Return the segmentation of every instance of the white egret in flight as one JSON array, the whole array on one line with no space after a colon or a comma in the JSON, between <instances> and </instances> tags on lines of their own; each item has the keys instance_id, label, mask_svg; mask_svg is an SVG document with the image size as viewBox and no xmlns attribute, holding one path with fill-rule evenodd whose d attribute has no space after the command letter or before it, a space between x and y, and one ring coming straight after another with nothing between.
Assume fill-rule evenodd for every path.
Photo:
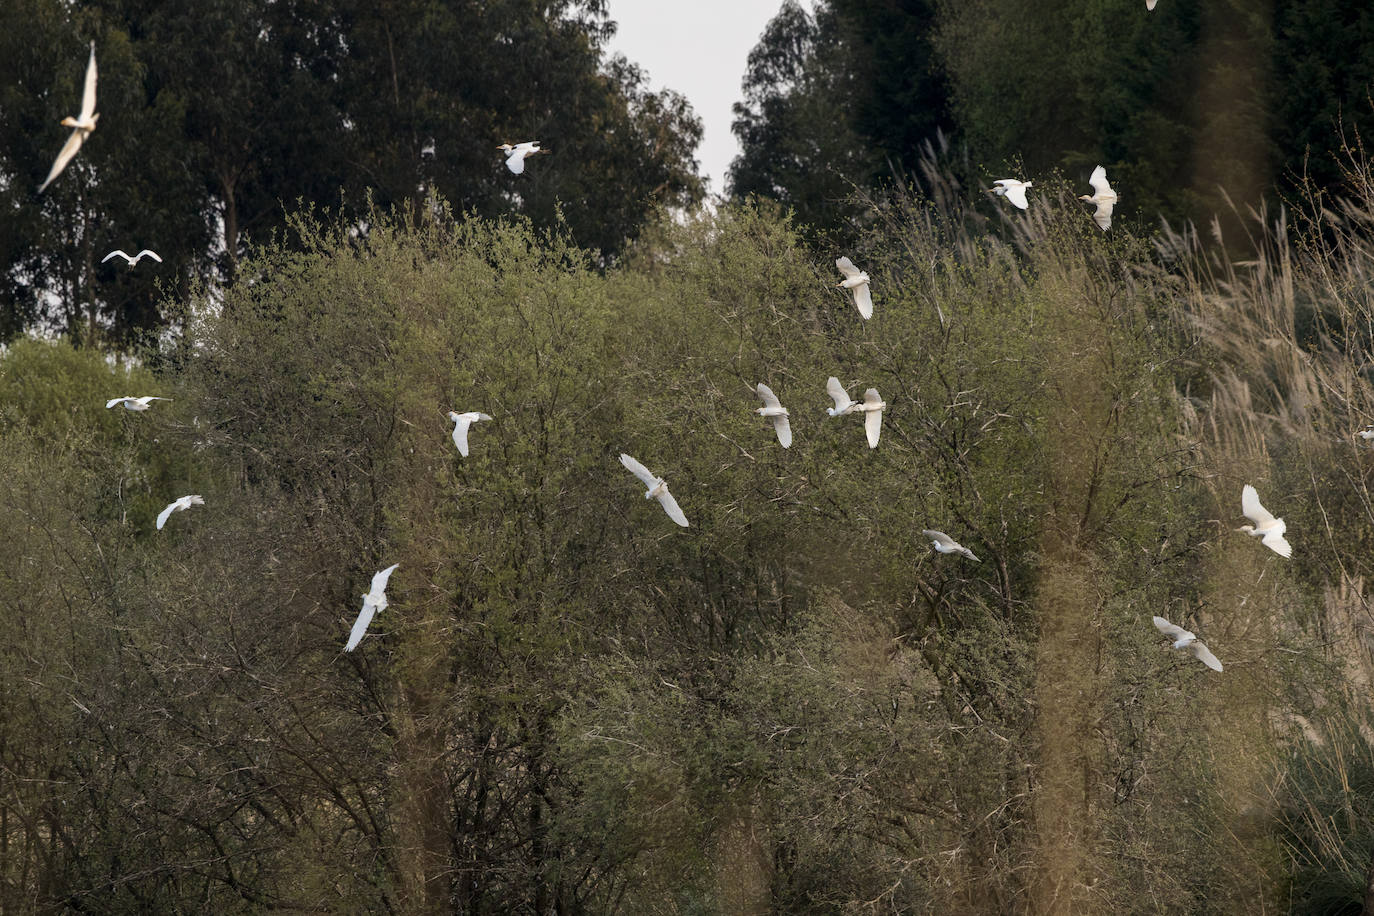
<instances>
[{"instance_id":1,"label":"white egret in flight","mask_svg":"<svg viewBox=\"0 0 1374 916\"><path fill-rule=\"evenodd\" d=\"M73 129L68 139L55 160L48 176L39 189L39 194L58 176L75 156L89 135L95 130L99 115L95 113L96 99L97 70L95 54L95 44L93 40L90 44L90 54L86 73L81 107L79 115L66 117L59 123Z\"/></svg>"},{"instance_id":2,"label":"white egret in flight","mask_svg":"<svg viewBox=\"0 0 1374 916\"><path fill-rule=\"evenodd\" d=\"M864 400L857 408L865 414L865 428L867 439L870 449L876 448L878 444L881 430L883 412L887 406L875 388L866 389Z\"/></svg>"},{"instance_id":3,"label":"white egret in flight","mask_svg":"<svg viewBox=\"0 0 1374 916\"><path fill-rule=\"evenodd\" d=\"M1223 670L1222 664L1203 642L1199 640L1193 633L1178 626L1159 616L1153 616L1153 623L1161 633L1174 639L1173 648L1178 649L1186 649L1196 658L1212 669L1219 672Z\"/></svg>"},{"instance_id":4,"label":"white egret in flight","mask_svg":"<svg viewBox=\"0 0 1374 916\"><path fill-rule=\"evenodd\" d=\"M525 168L524 160L527 156L550 152L539 147L540 141L531 141L513 145L508 143L503 144L497 148L506 152L505 164L511 172L518 175L523 173Z\"/></svg>"},{"instance_id":5,"label":"white egret in flight","mask_svg":"<svg viewBox=\"0 0 1374 916\"><path fill-rule=\"evenodd\" d=\"M102 258L101 263L105 263L115 257L123 258L127 263L131 267L135 266L142 258L146 256L157 262L161 263L162 259L158 254L149 249L143 249L136 255L132 257L122 250L116 250L112 251Z\"/></svg>"},{"instance_id":6,"label":"white egret in flight","mask_svg":"<svg viewBox=\"0 0 1374 916\"><path fill-rule=\"evenodd\" d=\"M349 639L345 647L345 652L350 652L358 645L365 633L375 613L383 610L388 606L385 591L389 578L399 564L393 565L376 573L372 579L369 592L363 595L363 606L352 628Z\"/></svg>"},{"instance_id":7,"label":"white egret in flight","mask_svg":"<svg viewBox=\"0 0 1374 916\"><path fill-rule=\"evenodd\" d=\"M963 546L941 531L926 529L921 532L926 537L932 539L932 546L938 552L944 554L959 554L976 562L981 562L971 550Z\"/></svg>"},{"instance_id":8,"label":"white egret in flight","mask_svg":"<svg viewBox=\"0 0 1374 916\"><path fill-rule=\"evenodd\" d=\"M178 498L170 504L157 516L156 523L157 530L161 530L173 512L186 510L195 505L204 505L204 499L199 495L189 495Z\"/></svg>"},{"instance_id":9,"label":"white egret in flight","mask_svg":"<svg viewBox=\"0 0 1374 916\"><path fill-rule=\"evenodd\" d=\"M792 437L788 418L789 412L781 403L770 387L760 381L756 388L757 395L763 402L764 406L754 409L760 416L771 418L779 442L783 448L790 448Z\"/></svg>"},{"instance_id":10,"label":"white egret in flight","mask_svg":"<svg viewBox=\"0 0 1374 916\"><path fill-rule=\"evenodd\" d=\"M1096 204L1094 219L1103 231L1110 229L1113 209L1118 199L1116 192L1109 185L1104 167L1097 165L1091 174L1089 182L1094 189L1094 195L1082 195L1078 199Z\"/></svg>"},{"instance_id":11,"label":"white egret in flight","mask_svg":"<svg viewBox=\"0 0 1374 916\"><path fill-rule=\"evenodd\" d=\"M828 378L826 388L827 392L834 402L835 406L826 410L827 414L833 417L862 411L862 406L852 400L837 378L832 376Z\"/></svg>"},{"instance_id":12,"label":"white egret in flight","mask_svg":"<svg viewBox=\"0 0 1374 916\"><path fill-rule=\"evenodd\" d=\"M682 527L689 527L689 522L669 490L665 480L653 474L639 462L628 454L622 453L620 459L622 465L632 472L647 488L645 499L657 498L667 515L677 524Z\"/></svg>"},{"instance_id":13,"label":"white egret in flight","mask_svg":"<svg viewBox=\"0 0 1374 916\"><path fill-rule=\"evenodd\" d=\"M467 437L471 423L479 421L490 421L493 417L481 412L473 412L459 413L451 410L447 415L455 424L452 436L454 442L461 456L467 457L469 453Z\"/></svg>"},{"instance_id":14,"label":"white egret in flight","mask_svg":"<svg viewBox=\"0 0 1374 916\"><path fill-rule=\"evenodd\" d=\"M1371 424L1364 427L1355 434L1365 441L1374 440L1374 424Z\"/></svg>"},{"instance_id":15,"label":"white egret in flight","mask_svg":"<svg viewBox=\"0 0 1374 916\"><path fill-rule=\"evenodd\" d=\"M1293 548L1284 538L1286 526L1282 518L1276 518L1261 505L1257 492L1253 486L1246 484L1242 492L1242 513L1255 524L1242 526L1237 530L1262 539L1262 544L1284 558L1291 558Z\"/></svg>"},{"instance_id":16,"label":"white egret in flight","mask_svg":"<svg viewBox=\"0 0 1374 916\"><path fill-rule=\"evenodd\" d=\"M873 308L869 284L870 280L868 273L859 270L848 257L842 257L836 260L836 266L846 278L835 287L852 290L856 306L862 318L866 320L872 318Z\"/></svg>"},{"instance_id":17,"label":"white egret in flight","mask_svg":"<svg viewBox=\"0 0 1374 916\"><path fill-rule=\"evenodd\" d=\"M109 409L122 404L128 411L141 412L148 410L152 401L159 400L172 400L168 398L155 396L145 396L143 397L122 397L110 399L105 406Z\"/></svg>"},{"instance_id":18,"label":"white egret in flight","mask_svg":"<svg viewBox=\"0 0 1374 916\"><path fill-rule=\"evenodd\" d=\"M1000 179L993 182L997 186L989 190L998 195L1005 197L1019 209L1026 210L1028 206L1026 191L1033 186L1033 182L1013 179Z\"/></svg>"}]
</instances>

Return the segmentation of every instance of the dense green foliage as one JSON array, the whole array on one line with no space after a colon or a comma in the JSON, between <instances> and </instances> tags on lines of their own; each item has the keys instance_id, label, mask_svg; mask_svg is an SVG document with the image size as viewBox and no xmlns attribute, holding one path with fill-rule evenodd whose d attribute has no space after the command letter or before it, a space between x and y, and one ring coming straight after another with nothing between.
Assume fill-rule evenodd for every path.
<instances>
[{"instance_id":1,"label":"dense green foliage","mask_svg":"<svg viewBox=\"0 0 1374 916\"><path fill-rule=\"evenodd\" d=\"M1162 2L1150 13L1140 0L1072 0L1032 4L1019 0L820 0L813 15L788 0L752 54L734 129L744 149L730 170L733 194L772 196L796 208L805 223L828 228L843 223L846 211L833 205L849 181L866 190L896 174L921 174L921 148L941 130L964 155L958 175L973 196L991 180L1013 174L1040 180L1057 170L1084 180L1096 164L1104 164L1121 194L1119 215L1154 225L1160 216L1207 222L1229 199L1248 202L1290 193L1306 179L1312 188L1331 189L1340 181L1333 156L1374 130L1374 108L1367 97L1374 66L1374 12L1365 3L1318 0Z\"/></svg>"},{"instance_id":2,"label":"dense green foliage","mask_svg":"<svg viewBox=\"0 0 1374 916\"><path fill-rule=\"evenodd\" d=\"M0 203L8 216L0 228L0 336L40 325L95 340L108 332L119 342L164 324L158 306L164 294L185 295L196 280L232 281L248 238L265 244L284 228L285 214L304 202L363 216L369 203L425 208L440 194L462 211L488 215L522 213L542 226L563 225L583 247L614 257L661 208L692 204L703 194L692 155L702 129L683 98L672 92L649 92L643 73L623 59L606 60L602 49L610 29L601 0L401 0L397 2L218 0L177 5L160 2L21 0L0 6ZM97 43L100 125L65 173L42 195L35 193L68 132L56 123L77 108L90 39ZM519 177L506 171L498 144L536 139L553 151ZM98 263L108 250L154 247L166 260L158 269Z\"/></svg>"},{"instance_id":3,"label":"dense green foliage","mask_svg":"<svg viewBox=\"0 0 1374 916\"><path fill-rule=\"evenodd\" d=\"M343 223L294 219L282 244L249 258L223 300L188 299L150 374L59 343L22 342L0 358L1 512L14 523L0 551L7 628L0 649L0 900L14 911L666 912L1257 912L1293 900L1352 900L1374 841L1357 828L1326 844L1325 818L1344 804L1370 710L1358 673L1374 670L1356 634L1369 562L1368 453L1334 437L1374 403L1362 376L1344 375L1347 403L1310 399L1371 351L1359 328L1362 223L1312 233L1306 254L1261 259L1247 281L1179 239L1166 239L1170 271L1126 231L1105 236L1071 206L1067 187L1045 187L1057 204L996 234L970 234L968 213L901 196L868 211L854 256L874 277L875 318L865 323L787 223L764 208L736 208L655 234L609 272L561 236L519 222L371 213L366 239ZM1291 564L1231 530L1246 479L1288 520L1297 551ZM826 418L825 378L834 373L853 391L876 386L890 405L880 446L870 451L855 417ZM1344 342L1312 364L1281 360L1309 322L1281 309L1294 290ZM1160 612L1202 633L1228 666L1220 676L1168 648L1149 623ZM667 477L693 526L678 530L617 462L624 450ZM372 572L396 562L389 600L355 653L340 652ZM761 379L790 407L796 442L785 452L751 409ZM447 409L489 411L461 459L448 438ZM106 395L158 391L174 398L141 415L103 409ZM921 528L954 532L983 562L933 554ZM207 500L153 531L152 514L184 492Z\"/></svg>"}]
</instances>

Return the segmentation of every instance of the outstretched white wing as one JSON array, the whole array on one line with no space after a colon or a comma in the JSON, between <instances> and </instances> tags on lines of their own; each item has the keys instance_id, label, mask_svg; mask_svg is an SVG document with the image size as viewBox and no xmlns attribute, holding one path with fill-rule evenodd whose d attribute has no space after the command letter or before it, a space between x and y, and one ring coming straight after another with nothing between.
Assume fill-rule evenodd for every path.
<instances>
[{"instance_id":1,"label":"outstretched white wing","mask_svg":"<svg viewBox=\"0 0 1374 916\"><path fill-rule=\"evenodd\" d=\"M83 121L89 120L95 112L96 100L97 69L95 51L95 43L93 40L90 45L90 54L84 84L82 102L79 119Z\"/></svg>"},{"instance_id":2,"label":"outstretched white wing","mask_svg":"<svg viewBox=\"0 0 1374 916\"><path fill-rule=\"evenodd\" d=\"M860 276L861 272L848 257L841 257L836 260L836 266L847 279L853 279Z\"/></svg>"},{"instance_id":3,"label":"outstretched white wing","mask_svg":"<svg viewBox=\"0 0 1374 916\"><path fill-rule=\"evenodd\" d=\"M665 485L657 498L668 516L677 524L682 527L690 527L687 518L671 493Z\"/></svg>"},{"instance_id":4,"label":"outstretched white wing","mask_svg":"<svg viewBox=\"0 0 1374 916\"><path fill-rule=\"evenodd\" d=\"M172 513L180 507L180 500L171 503L162 510L157 517L156 522L156 529L161 530Z\"/></svg>"},{"instance_id":5,"label":"outstretched white wing","mask_svg":"<svg viewBox=\"0 0 1374 916\"><path fill-rule=\"evenodd\" d=\"M351 630L349 639L345 647L345 652L351 652L359 644L376 612L384 610L388 605L384 590L391 575L400 564L393 565L374 574L368 594L364 595L362 608Z\"/></svg>"},{"instance_id":6,"label":"outstretched white wing","mask_svg":"<svg viewBox=\"0 0 1374 916\"><path fill-rule=\"evenodd\" d=\"M39 189L40 194L63 171L66 166L75 156L84 142L86 133L79 129L74 129L70 135L54 162L47 177Z\"/></svg>"},{"instance_id":7,"label":"outstretched white wing","mask_svg":"<svg viewBox=\"0 0 1374 916\"><path fill-rule=\"evenodd\" d=\"M944 546L954 549L960 546L953 539L943 532L929 529L926 529L921 532L926 537L937 541Z\"/></svg>"},{"instance_id":8,"label":"outstretched white wing","mask_svg":"<svg viewBox=\"0 0 1374 916\"><path fill-rule=\"evenodd\" d=\"M1109 201L1098 201L1093 217L1096 222L1102 230L1106 231L1110 229L1111 225L1114 203Z\"/></svg>"},{"instance_id":9,"label":"outstretched white wing","mask_svg":"<svg viewBox=\"0 0 1374 916\"><path fill-rule=\"evenodd\" d=\"M155 252L149 249L144 249L139 251L137 255L133 259L135 262L146 256L160 263L162 262L162 258Z\"/></svg>"},{"instance_id":10,"label":"outstretched white wing","mask_svg":"<svg viewBox=\"0 0 1374 916\"><path fill-rule=\"evenodd\" d=\"M1261 505L1257 492L1252 485L1245 484L1242 491L1242 513L1253 522L1256 528L1264 529L1275 522L1274 516Z\"/></svg>"},{"instance_id":11,"label":"outstretched white wing","mask_svg":"<svg viewBox=\"0 0 1374 916\"><path fill-rule=\"evenodd\" d=\"M362 608L351 630L349 639L345 647L346 652L352 652L363 638L375 612L378 608L365 596Z\"/></svg>"},{"instance_id":12,"label":"outstretched white wing","mask_svg":"<svg viewBox=\"0 0 1374 916\"><path fill-rule=\"evenodd\" d=\"M462 415L456 415L454 419L455 425L452 435L453 440L461 456L467 457L469 453L467 437L469 428L472 420Z\"/></svg>"},{"instance_id":13,"label":"outstretched white wing","mask_svg":"<svg viewBox=\"0 0 1374 916\"><path fill-rule=\"evenodd\" d=\"M1280 520L1278 527L1264 535L1261 540L1262 544L1284 558L1292 558L1292 546L1284 537L1284 526Z\"/></svg>"},{"instance_id":14,"label":"outstretched white wing","mask_svg":"<svg viewBox=\"0 0 1374 916\"><path fill-rule=\"evenodd\" d=\"M782 406L780 401L770 387L761 382L757 384L756 390L758 395L766 407L781 409Z\"/></svg>"},{"instance_id":15,"label":"outstretched white wing","mask_svg":"<svg viewBox=\"0 0 1374 916\"><path fill-rule=\"evenodd\" d=\"M523 173L525 167L524 160L526 153L517 149L511 151L507 154L506 163L509 170L514 174L519 175Z\"/></svg>"},{"instance_id":16,"label":"outstretched white wing","mask_svg":"<svg viewBox=\"0 0 1374 916\"><path fill-rule=\"evenodd\" d=\"M792 441L789 419L786 415L780 415L772 418L773 426L780 444L784 448L790 448Z\"/></svg>"},{"instance_id":17,"label":"outstretched white wing","mask_svg":"<svg viewBox=\"0 0 1374 916\"><path fill-rule=\"evenodd\" d=\"M853 288L853 293L856 306L862 318L866 320L871 319L873 312L873 307L870 287L869 283L864 283Z\"/></svg>"},{"instance_id":18,"label":"outstretched white wing","mask_svg":"<svg viewBox=\"0 0 1374 916\"><path fill-rule=\"evenodd\" d=\"M1005 185L1005 195L1014 205L1023 210L1028 209L1028 204L1026 196L1026 186L1019 182L1012 184Z\"/></svg>"},{"instance_id":19,"label":"outstretched white wing","mask_svg":"<svg viewBox=\"0 0 1374 916\"><path fill-rule=\"evenodd\" d=\"M1173 624L1166 619L1159 616L1153 616L1152 619L1157 629L1162 633L1176 640L1180 638L1194 638L1192 633L1177 625Z\"/></svg>"},{"instance_id":20,"label":"outstretched white wing","mask_svg":"<svg viewBox=\"0 0 1374 916\"><path fill-rule=\"evenodd\" d=\"M136 400L131 397L119 397L108 400L106 404L106 409L109 409L126 402Z\"/></svg>"},{"instance_id":21,"label":"outstretched white wing","mask_svg":"<svg viewBox=\"0 0 1374 916\"><path fill-rule=\"evenodd\" d=\"M847 409L854 403L844 388L835 376L828 378L826 386L827 393L834 400L835 406L834 410L838 413Z\"/></svg>"},{"instance_id":22,"label":"outstretched white wing","mask_svg":"<svg viewBox=\"0 0 1374 916\"><path fill-rule=\"evenodd\" d=\"M390 577L399 564L395 564L378 572L372 577L370 588L370 595L376 599L382 601L384 606L385 599L384 592Z\"/></svg>"},{"instance_id":23,"label":"outstretched white wing","mask_svg":"<svg viewBox=\"0 0 1374 916\"><path fill-rule=\"evenodd\" d=\"M104 263L115 257L121 257L129 263L132 264L134 259L122 250L117 249L107 254L100 262Z\"/></svg>"},{"instance_id":24,"label":"outstretched white wing","mask_svg":"<svg viewBox=\"0 0 1374 916\"><path fill-rule=\"evenodd\" d=\"M1094 189L1097 195L1102 196L1110 196L1114 194L1106 176L1106 172L1103 166L1097 165L1091 174L1089 179L1089 183Z\"/></svg>"},{"instance_id":25,"label":"outstretched white wing","mask_svg":"<svg viewBox=\"0 0 1374 916\"><path fill-rule=\"evenodd\" d=\"M619 458L623 466L629 470L648 488L658 485L659 479L639 462L628 454L622 453Z\"/></svg>"},{"instance_id":26,"label":"outstretched white wing","mask_svg":"<svg viewBox=\"0 0 1374 916\"><path fill-rule=\"evenodd\" d=\"M1190 652L1198 659L1212 669L1219 672L1223 670L1222 664L1203 642L1194 639L1187 647Z\"/></svg>"},{"instance_id":27,"label":"outstretched white wing","mask_svg":"<svg viewBox=\"0 0 1374 916\"><path fill-rule=\"evenodd\" d=\"M870 388L865 393L864 403L870 408L865 411L865 429L868 442L870 448L877 448L881 431L883 413L882 400L876 389Z\"/></svg>"}]
</instances>

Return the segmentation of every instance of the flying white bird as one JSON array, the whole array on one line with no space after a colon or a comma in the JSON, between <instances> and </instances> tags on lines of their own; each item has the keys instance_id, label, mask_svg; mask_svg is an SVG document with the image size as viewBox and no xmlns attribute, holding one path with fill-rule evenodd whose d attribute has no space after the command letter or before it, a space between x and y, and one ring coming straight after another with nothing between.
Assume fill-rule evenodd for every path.
<instances>
[{"instance_id":1,"label":"flying white bird","mask_svg":"<svg viewBox=\"0 0 1374 916\"><path fill-rule=\"evenodd\" d=\"M541 149L539 145L540 141L531 141L514 145L507 143L500 145L498 149L505 151L506 157L505 164L511 172L518 175L523 173L525 168L525 157L550 151Z\"/></svg>"},{"instance_id":2,"label":"flying white bird","mask_svg":"<svg viewBox=\"0 0 1374 916\"><path fill-rule=\"evenodd\" d=\"M363 595L363 606L352 628L349 639L345 647L345 652L350 652L358 645L365 633L375 613L383 610L388 606L385 591L389 578L399 564L393 565L376 573L372 579L369 592Z\"/></svg>"},{"instance_id":3,"label":"flying white bird","mask_svg":"<svg viewBox=\"0 0 1374 916\"><path fill-rule=\"evenodd\" d=\"M1032 188L1033 182L1013 179L1000 179L993 182L997 186L989 190L998 195L1006 197L1017 207L1023 210L1027 209L1028 205L1026 194L1027 189Z\"/></svg>"},{"instance_id":4,"label":"flying white bird","mask_svg":"<svg viewBox=\"0 0 1374 916\"><path fill-rule=\"evenodd\" d=\"M870 280L868 273L859 270L847 256L836 259L836 266L846 278L835 287L852 290L853 295L856 306L862 318L866 320L872 318L873 308L869 284Z\"/></svg>"},{"instance_id":5,"label":"flying white bird","mask_svg":"<svg viewBox=\"0 0 1374 916\"><path fill-rule=\"evenodd\" d=\"M1356 435L1366 441L1374 440L1374 424L1372 424L1364 427L1356 433Z\"/></svg>"},{"instance_id":6,"label":"flying white bird","mask_svg":"<svg viewBox=\"0 0 1374 916\"><path fill-rule=\"evenodd\" d=\"M976 562L981 562L971 550L961 545L946 534L940 531L927 529L922 531L923 535L931 539L933 548L938 552L944 554L960 554Z\"/></svg>"},{"instance_id":7,"label":"flying white bird","mask_svg":"<svg viewBox=\"0 0 1374 916\"><path fill-rule=\"evenodd\" d=\"M86 73L80 113L77 117L68 116L60 122L63 126L74 128L54 162L47 178L39 188L39 194L58 176L75 156L89 135L95 130L99 115L95 113L97 73L94 40L90 45L90 55Z\"/></svg>"},{"instance_id":8,"label":"flying white bird","mask_svg":"<svg viewBox=\"0 0 1374 916\"><path fill-rule=\"evenodd\" d=\"M1284 538L1286 527L1283 519L1275 517L1261 505L1257 492L1253 486L1246 484L1242 492L1242 513L1255 524L1246 525L1236 529L1252 536L1262 538L1262 544L1285 558L1291 558L1293 548Z\"/></svg>"},{"instance_id":9,"label":"flying white bird","mask_svg":"<svg viewBox=\"0 0 1374 916\"><path fill-rule=\"evenodd\" d=\"M1094 219L1103 231L1110 229L1113 209L1118 199L1116 192L1109 185L1104 167L1098 165L1091 174L1089 181L1095 192L1092 196L1082 195L1078 199L1096 204Z\"/></svg>"},{"instance_id":10,"label":"flying white bird","mask_svg":"<svg viewBox=\"0 0 1374 916\"><path fill-rule=\"evenodd\" d=\"M145 256L149 257L153 260L161 263L162 259L158 254L148 249L143 249L136 255L132 257L122 250L115 250L110 252L102 259L101 263L104 263L115 257L121 257L132 267Z\"/></svg>"},{"instance_id":11,"label":"flying white bird","mask_svg":"<svg viewBox=\"0 0 1374 916\"><path fill-rule=\"evenodd\" d=\"M1178 626L1159 616L1152 616L1154 624L1160 632L1174 639L1173 648L1178 649L1186 649L1196 658L1212 669L1219 672L1223 670L1222 664L1203 642L1199 640L1193 633Z\"/></svg>"},{"instance_id":12,"label":"flying white bird","mask_svg":"<svg viewBox=\"0 0 1374 916\"><path fill-rule=\"evenodd\" d=\"M865 430L870 449L876 448L878 444L881 430L883 412L887 406L875 388L866 389L863 403L857 406L865 415Z\"/></svg>"},{"instance_id":13,"label":"flying white bird","mask_svg":"<svg viewBox=\"0 0 1374 916\"><path fill-rule=\"evenodd\" d=\"M140 412L148 410L152 401L159 400L172 400L169 398L154 396L146 396L142 397L124 397L114 398L108 401L105 406L109 409L121 404L129 411Z\"/></svg>"},{"instance_id":14,"label":"flying white bird","mask_svg":"<svg viewBox=\"0 0 1374 916\"><path fill-rule=\"evenodd\" d=\"M161 530L172 513L176 511L184 511L195 505L204 505L204 499L199 495L189 495L178 498L170 504L157 516L156 523L157 530Z\"/></svg>"},{"instance_id":15,"label":"flying white bird","mask_svg":"<svg viewBox=\"0 0 1374 916\"><path fill-rule=\"evenodd\" d=\"M628 454L622 453L620 459L622 465L632 472L648 489L644 498L657 498L668 516L677 524L685 528L689 526L688 520L669 490L665 480L653 474L639 462Z\"/></svg>"},{"instance_id":16,"label":"flying white bird","mask_svg":"<svg viewBox=\"0 0 1374 916\"><path fill-rule=\"evenodd\" d=\"M774 392L765 384L761 382L757 384L756 391L765 406L753 409L761 416L771 418L779 442L783 448L789 448L792 441L792 436L788 419L789 413L787 409L783 407Z\"/></svg>"},{"instance_id":17,"label":"flying white bird","mask_svg":"<svg viewBox=\"0 0 1374 916\"><path fill-rule=\"evenodd\" d=\"M826 409L827 414L833 417L862 411L864 407L852 400L837 378L832 376L828 378L826 387L828 395L835 401L835 407Z\"/></svg>"},{"instance_id":18,"label":"flying white bird","mask_svg":"<svg viewBox=\"0 0 1374 916\"><path fill-rule=\"evenodd\" d=\"M455 424L452 436L454 442L461 456L467 457L469 453L467 437L469 428L473 422L482 421L490 421L493 417L481 412L474 412L458 413L450 410L447 415Z\"/></svg>"}]
</instances>

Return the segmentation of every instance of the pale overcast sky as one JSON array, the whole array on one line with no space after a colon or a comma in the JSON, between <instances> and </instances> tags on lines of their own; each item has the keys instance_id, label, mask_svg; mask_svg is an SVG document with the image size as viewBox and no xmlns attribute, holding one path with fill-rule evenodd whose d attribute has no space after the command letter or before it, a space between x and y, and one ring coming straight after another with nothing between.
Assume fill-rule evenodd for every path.
<instances>
[{"instance_id":1,"label":"pale overcast sky","mask_svg":"<svg viewBox=\"0 0 1374 916\"><path fill-rule=\"evenodd\" d=\"M726 170L739 149L730 128L733 104L742 99L741 85L750 52L768 22L780 8L783 0L608 0L609 15L619 26L608 51L622 53L646 71L653 89L671 88L685 95L704 124L704 137L696 155L713 194L723 194Z\"/></svg>"}]
</instances>

